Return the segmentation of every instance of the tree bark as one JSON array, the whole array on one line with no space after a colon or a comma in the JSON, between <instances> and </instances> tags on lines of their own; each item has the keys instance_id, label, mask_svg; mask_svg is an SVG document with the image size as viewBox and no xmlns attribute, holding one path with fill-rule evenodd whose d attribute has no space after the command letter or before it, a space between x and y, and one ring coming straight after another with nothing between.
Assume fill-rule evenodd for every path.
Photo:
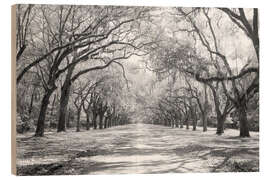
<instances>
[{"instance_id":1,"label":"tree bark","mask_svg":"<svg viewBox=\"0 0 270 180\"><path fill-rule=\"evenodd\" d=\"M109 117L108 116L107 123L107 128L110 128L110 122L111 122Z\"/></svg>"},{"instance_id":2,"label":"tree bark","mask_svg":"<svg viewBox=\"0 0 270 180\"><path fill-rule=\"evenodd\" d=\"M204 84L204 111L202 111L203 128L203 132L206 132L207 130L207 122L208 106L208 97L207 90L207 86L208 85Z\"/></svg>"},{"instance_id":3,"label":"tree bark","mask_svg":"<svg viewBox=\"0 0 270 180\"><path fill-rule=\"evenodd\" d=\"M180 120L180 128L183 128L183 122L184 121Z\"/></svg>"},{"instance_id":4,"label":"tree bark","mask_svg":"<svg viewBox=\"0 0 270 180\"><path fill-rule=\"evenodd\" d=\"M171 120L168 120L168 126L170 127L172 123Z\"/></svg>"},{"instance_id":5,"label":"tree bark","mask_svg":"<svg viewBox=\"0 0 270 180\"><path fill-rule=\"evenodd\" d=\"M181 113L179 118L180 120L180 128L183 128L183 124L184 124Z\"/></svg>"},{"instance_id":6,"label":"tree bark","mask_svg":"<svg viewBox=\"0 0 270 180\"><path fill-rule=\"evenodd\" d=\"M99 129L103 129L103 120L104 114L102 113L100 114L99 115Z\"/></svg>"},{"instance_id":7,"label":"tree bark","mask_svg":"<svg viewBox=\"0 0 270 180\"><path fill-rule=\"evenodd\" d=\"M119 121L118 117L115 117L114 122L115 122L114 126L118 126L119 125Z\"/></svg>"},{"instance_id":8,"label":"tree bark","mask_svg":"<svg viewBox=\"0 0 270 180\"><path fill-rule=\"evenodd\" d=\"M196 131L196 126L197 122L196 124L196 119L193 119L193 131Z\"/></svg>"},{"instance_id":9,"label":"tree bark","mask_svg":"<svg viewBox=\"0 0 270 180\"><path fill-rule=\"evenodd\" d=\"M68 69L64 84L63 85L61 89L60 107L58 123L58 127L57 132L65 131L65 127L67 114L67 110L69 98L70 95L71 79L72 74L75 67L75 65L73 65Z\"/></svg>"},{"instance_id":10,"label":"tree bark","mask_svg":"<svg viewBox=\"0 0 270 180\"><path fill-rule=\"evenodd\" d=\"M109 120L109 128L112 127L112 117L110 117Z\"/></svg>"},{"instance_id":11,"label":"tree bark","mask_svg":"<svg viewBox=\"0 0 270 180\"><path fill-rule=\"evenodd\" d=\"M174 121L177 121L175 123L175 127L178 128L179 128L179 119L178 118Z\"/></svg>"},{"instance_id":12,"label":"tree bark","mask_svg":"<svg viewBox=\"0 0 270 180\"><path fill-rule=\"evenodd\" d=\"M216 134L221 135L224 133L224 121L225 123L226 116L218 115L217 118L217 129Z\"/></svg>"},{"instance_id":13,"label":"tree bark","mask_svg":"<svg viewBox=\"0 0 270 180\"><path fill-rule=\"evenodd\" d=\"M168 122L167 123L167 119L164 119L164 126L167 126Z\"/></svg>"},{"instance_id":14,"label":"tree bark","mask_svg":"<svg viewBox=\"0 0 270 180\"><path fill-rule=\"evenodd\" d=\"M192 121L193 131L196 131L197 123L196 110L194 110L192 109L193 107L191 109L191 113Z\"/></svg>"},{"instance_id":15,"label":"tree bark","mask_svg":"<svg viewBox=\"0 0 270 180\"><path fill-rule=\"evenodd\" d=\"M90 128L90 121L89 112L86 112L86 130L89 130Z\"/></svg>"},{"instance_id":16,"label":"tree bark","mask_svg":"<svg viewBox=\"0 0 270 180\"><path fill-rule=\"evenodd\" d=\"M97 123L96 118L97 120L97 114L95 113L93 113L93 128L96 129L97 129Z\"/></svg>"},{"instance_id":17,"label":"tree bark","mask_svg":"<svg viewBox=\"0 0 270 180\"><path fill-rule=\"evenodd\" d=\"M104 129L108 127L108 117L105 117L104 124Z\"/></svg>"},{"instance_id":18,"label":"tree bark","mask_svg":"<svg viewBox=\"0 0 270 180\"><path fill-rule=\"evenodd\" d=\"M41 106L38 119L37 126L35 134L35 136L40 137L44 136L45 121L47 108L48 108L50 96L51 96L54 90L55 89L50 89L46 91L43 97L41 104Z\"/></svg>"},{"instance_id":19,"label":"tree bark","mask_svg":"<svg viewBox=\"0 0 270 180\"><path fill-rule=\"evenodd\" d=\"M210 88L211 89L214 100L216 114L217 122L217 127L216 134L221 135L224 133L224 124L226 117L226 112L225 112L222 114L220 110L220 102L218 96L217 98L217 93L214 87L213 86L213 85L208 84L208 85Z\"/></svg>"},{"instance_id":20,"label":"tree bark","mask_svg":"<svg viewBox=\"0 0 270 180\"><path fill-rule=\"evenodd\" d=\"M171 127L174 128L175 120L173 118L171 121Z\"/></svg>"},{"instance_id":21,"label":"tree bark","mask_svg":"<svg viewBox=\"0 0 270 180\"><path fill-rule=\"evenodd\" d=\"M203 132L206 132L207 130L207 118L205 114L206 113L202 113L203 127Z\"/></svg>"},{"instance_id":22,"label":"tree bark","mask_svg":"<svg viewBox=\"0 0 270 180\"><path fill-rule=\"evenodd\" d=\"M189 118L187 116L186 121L186 129L189 129Z\"/></svg>"},{"instance_id":23,"label":"tree bark","mask_svg":"<svg viewBox=\"0 0 270 180\"><path fill-rule=\"evenodd\" d=\"M80 120L81 108L79 108L77 114L77 121L76 128L76 132L79 132L80 130Z\"/></svg>"},{"instance_id":24,"label":"tree bark","mask_svg":"<svg viewBox=\"0 0 270 180\"><path fill-rule=\"evenodd\" d=\"M240 125L240 137L250 137L249 130L249 126L247 118L247 109L245 101L241 103L241 105L237 107L238 116Z\"/></svg>"},{"instance_id":25,"label":"tree bark","mask_svg":"<svg viewBox=\"0 0 270 180\"><path fill-rule=\"evenodd\" d=\"M65 131L65 125L66 121L67 109L69 99L70 91L70 83L65 81L65 82L62 88L61 89L60 105L59 116L58 123L58 127L57 132Z\"/></svg>"},{"instance_id":26,"label":"tree bark","mask_svg":"<svg viewBox=\"0 0 270 180\"><path fill-rule=\"evenodd\" d=\"M69 110L66 123L66 128L70 128L70 112L71 114L70 110L69 108Z\"/></svg>"},{"instance_id":27,"label":"tree bark","mask_svg":"<svg viewBox=\"0 0 270 180\"><path fill-rule=\"evenodd\" d=\"M55 106L56 94L55 94L53 99L51 111L50 118L51 116L50 121L50 126L49 124L50 128L54 128L52 127L56 128L55 127L52 122L53 118L52 120L53 115L54 107Z\"/></svg>"}]
</instances>

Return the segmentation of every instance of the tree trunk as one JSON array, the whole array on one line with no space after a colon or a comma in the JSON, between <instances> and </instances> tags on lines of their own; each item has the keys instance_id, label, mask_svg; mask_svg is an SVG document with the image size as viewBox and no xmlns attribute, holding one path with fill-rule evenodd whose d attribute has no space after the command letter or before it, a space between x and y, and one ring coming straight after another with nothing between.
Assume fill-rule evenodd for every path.
<instances>
[{"instance_id":1,"label":"tree trunk","mask_svg":"<svg viewBox=\"0 0 270 180\"><path fill-rule=\"evenodd\" d=\"M97 124L96 120L97 118L97 114L95 113L93 113L93 128L96 129L97 129Z\"/></svg>"},{"instance_id":2,"label":"tree trunk","mask_svg":"<svg viewBox=\"0 0 270 180\"><path fill-rule=\"evenodd\" d=\"M175 127L178 128L179 128L179 119L178 118L174 121L177 121L175 123Z\"/></svg>"},{"instance_id":3,"label":"tree trunk","mask_svg":"<svg viewBox=\"0 0 270 180\"><path fill-rule=\"evenodd\" d=\"M90 128L90 119L88 111L86 114L86 130L89 130Z\"/></svg>"},{"instance_id":4,"label":"tree trunk","mask_svg":"<svg viewBox=\"0 0 270 180\"><path fill-rule=\"evenodd\" d=\"M44 136L45 121L47 108L48 108L49 102L50 97L54 91L54 89L46 91L43 97L41 104L41 106L38 119L37 126L35 134L35 136L40 137Z\"/></svg>"},{"instance_id":5,"label":"tree trunk","mask_svg":"<svg viewBox=\"0 0 270 180\"><path fill-rule=\"evenodd\" d=\"M203 126L203 132L206 132L207 130L207 119L205 114L203 112L202 116Z\"/></svg>"},{"instance_id":6,"label":"tree trunk","mask_svg":"<svg viewBox=\"0 0 270 180\"><path fill-rule=\"evenodd\" d=\"M249 126L247 118L246 108L246 104L245 103L241 103L243 104L237 107L238 116L240 125L240 137L250 137L249 130Z\"/></svg>"},{"instance_id":7,"label":"tree trunk","mask_svg":"<svg viewBox=\"0 0 270 180\"><path fill-rule=\"evenodd\" d=\"M119 119L119 121L118 125L122 125L122 119Z\"/></svg>"},{"instance_id":8,"label":"tree trunk","mask_svg":"<svg viewBox=\"0 0 270 180\"><path fill-rule=\"evenodd\" d=\"M171 121L171 127L174 128L175 120L173 118Z\"/></svg>"},{"instance_id":9,"label":"tree trunk","mask_svg":"<svg viewBox=\"0 0 270 180\"><path fill-rule=\"evenodd\" d=\"M197 122L196 111L197 110L193 110L191 111L192 115L192 121L193 131L196 131ZM195 112L194 113L194 111L195 111Z\"/></svg>"},{"instance_id":10,"label":"tree trunk","mask_svg":"<svg viewBox=\"0 0 270 180\"><path fill-rule=\"evenodd\" d=\"M119 120L117 116L115 119L115 126L118 126L119 124Z\"/></svg>"},{"instance_id":11,"label":"tree trunk","mask_svg":"<svg viewBox=\"0 0 270 180\"><path fill-rule=\"evenodd\" d=\"M186 118L186 129L189 129L189 118Z\"/></svg>"},{"instance_id":12,"label":"tree trunk","mask_svg":"<svg viewBox=\"0 0 270 180\"><path fill-rule=\"evenodd\" d=\"M180 120L180 128L183 128L183 120Z\"/></svg>"},{"instance_id":13,"label":"tree trunk","mask_svg":"<svg viewBox=\"0 0 270 180\"><path fill-rule=\"evenodd\" d=\"M167 126L168 122L167 123L167 119L164 119L164 126Z\"/></svg>"},{"instance_id":14,"label":"tree trunk","mask_svg":"<svg viewBox=\"0 0 270 180\"><path fill-rule=\"evenodd\" d=\"M193 121L193 131L196 131L196 123L197 125L196 119L193 119L192 123Z\"/></svg>"},{"instance_id":15,"label":"tree trunk","mask_svg":"<svg viewBox=\"0 0 270 180\"><path fill-rule=\"evenodd\" d=\"M109 121L109 128L112 127L112 118L110 116Z\"/></svg>"},{"instance_id":16,"label":"tree trunk","mask_svg":"<svg viewBox=\"0 0 270 180\"><path fill-rule=\"evenodd\" d=\"M107 128L108 124L108 117L105 117L104 124L104 129Z\"/></svg>"},{"instance_id":17,"label":"tree trunk","mask_svg":"<svg viewBox=\"0 0 270 180\"><path fill-rule=\"evenodd\" d=\"M66 124L66 128L70 128L70 113L71 113L69 108Z\"/></svg>"},{"instance_id":18,"label":"tree trunk","mask_svg":"<svg viewBox=\"0 0 270 180\"><path fill-rule=\"evenodd\" d=\"M70 83L66 81L64 83L63 87L61 89L60 105L59 116L58 123L58 127L57 132L65 131L65 127L67 112L67 108L69 99L70 91Z\"/></svg>"},{"instance_id":19,"label":"tree trunk","mask_svg":"<svg viewBox=\"0 0 270 180\"><path fill-rule=\"evenodd\" d=\"M207 86L208 85L204 84L204 109L202 111L203 129L203 132L206 132L207 130L207 123L208 107L208 97L207 90Z\"/></svg>"},{"instance_id":20,"label":"tree trunk","mask_svg":"<svg viewBox=\"0 0 270 180\"><path fill-rule=\"evenodd\" d=\"M212 85L208 84L208 85L210 88L211 89L214 100L215 108L217 119L217 129L216 134L221 135L223 132L224 134L224 124L226 117L226 116L224 113L222 116L220 109L220 102L215 89Z\"/></svg>"},{"instance_id":21,"label":"tree trunk","mask_svg":"<svg viewBox=\"0 0 270 180\"><path fill-rule=\"evenodd\" d=\"M171 120L168 120L168 126L170 127L172 123Z\"/></svg>"},{"instance_id":22,"label":"tree trunk","mask_svg":"<svg viewBox=\"0 0 270 180\"><path fill-rule=\"evenodd\" d=\"M183 124L184 124L181 113L179 118L180 122L180 128L183 128Z\"/></svg>"},{"instance_id":23,"label":"tree trunk","mask_svg":"<svg viewBox=\"0 0 270 180\"><path fill-rule=\"evenodd\" d=\"M51 111L50 118L50 126L49 124L50 128L55 128L55 127L52 122L53 118L52 120L53 115L54 107L55 106L56 94L55 94L53 99Z\"/></svg>"},{"instance_id":24,"label":"tree trunk","mask_svg":"<svg viewBox=\"0 0 270 180\"><path fill-rule=\"evenodd\" d=\"M65 127L67 114L68 103L70 94L70 90L71 84L70 80L74 69L75 68L75 64L68 69L65 81L61 89L60 107L59 113L58 126L57 132L65 131ZM76 58L73 58L75 59L71 62L74 62Z\"/></svg>"},{"instance_id":25,"label":"tree trunk","mask_svg":"<svg viewBox=\"0 0 270 180\"><path fill-rule=\"evenodd\" d=\"M100 114L99 115L99 129L103 129L103 120L104 114L102 113Z\"/></svg>"},{"instance_id":26,"label":"tree trunk","mask_svg":"<svg viewBox=\"0 0 270 180\"><path fill-rule=\"evenodd\" d=\"M81 108L79 108L77 114L77 121L76 128L76 132L79 132L80 130L80 120Z\"/></svg>"},{"instance_id":27,"label":"tree trunk","mask_svg":"<svg viewBox=\"0 0 270 180\"><path fill-rule=\"evenodd\" d=\"M217 117L217 129L216 134L221 135L224 133L224 124L226 117L227 116L223 116L219 115Z\"/></svg>"},{"instance_id":28,"label":"tree trunk","mask_svg":"<svg viewBox=\"0 0 270 180\"><path fill-rule=\"evenodd\" d=\"M110 118L108 118L107 121L107 128L110 128Z\"/></svg>"}]
</instances>

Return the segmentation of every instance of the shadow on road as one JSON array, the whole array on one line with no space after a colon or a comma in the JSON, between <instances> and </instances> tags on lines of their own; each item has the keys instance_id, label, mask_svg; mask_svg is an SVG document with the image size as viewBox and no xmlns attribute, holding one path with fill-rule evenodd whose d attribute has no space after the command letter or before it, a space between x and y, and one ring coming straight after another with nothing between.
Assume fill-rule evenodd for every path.
<instances>
[{"instance_id":1,"label":"shadow on road","mask_svg":"<svg viewBox=\"0 0 270 180\"><path fill-rule=\"evenodd\" d=\"M205 133L182 129L174 129L162 126L134 124L121 127L108 129L109 130L87 131L78 133L70 132L59 134L56 138L55 134L51 134L43 138L33 138L23 137L17 139L18 145L18 157L17 166L19 175L34 175L69 174L110 174L143 173L170 173L193 172L217 172L240 171L258 171L259 163L259 158L258 135L251 138L235 138L235 134L230 134L223 136L217 136L211 131Z\"/></svg>"}]
</instances>

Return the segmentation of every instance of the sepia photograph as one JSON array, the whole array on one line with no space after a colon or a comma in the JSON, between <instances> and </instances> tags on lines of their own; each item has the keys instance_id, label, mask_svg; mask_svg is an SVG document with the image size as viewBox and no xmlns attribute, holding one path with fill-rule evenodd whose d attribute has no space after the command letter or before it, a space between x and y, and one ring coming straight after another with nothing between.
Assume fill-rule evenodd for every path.
<instances>
[{"instance_id":1,"label":"sepia photograph","mask_svg":"<svg viewBox=\"0 0 270 180\"><path fill-rule=\"evenodd\" d=\"M259 143L259 70L260 58L259 13L258 8L154 6L43 4L16 4L11 7L12 19L12 173L21 176L60 175L86 175L191 173L260 172Z\"/></svg>"}]
</instances>

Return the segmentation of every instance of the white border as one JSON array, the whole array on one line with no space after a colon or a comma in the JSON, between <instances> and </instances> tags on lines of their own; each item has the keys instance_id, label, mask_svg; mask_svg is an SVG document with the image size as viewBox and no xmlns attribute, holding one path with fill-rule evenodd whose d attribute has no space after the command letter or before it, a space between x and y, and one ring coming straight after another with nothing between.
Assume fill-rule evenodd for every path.
<instances>
[{"instance_id":1,"label":"white border","mask_svg":"<svg viewBox=\"0 0 270 180\"><path fill-rule=\"evenodd\" d=\"M92 0L88 1L84 0L48 0L44 1L40 0L13 0L9 1L2 1L0 13L1 23L1 36L0 40L1 44L0 69L0 91L0 125L1 129L0 131L1 145L0 152L1 156L0 161L0 172L1 179L13 179L17 177L11 175L10 154L11 150L10 149L10 126L11 88L11 80L10 45L11 38L10 40L11 27L10 23L11 5L16 3L53 4L86 4L93 5L95 4L102 5L106 4L111 5L136 5L159 6L184 6L188 7L192 6L209 7L255 7L259 8L260 20L261 59L260 66L260 122L260 155L261 173L237 173L201 174L173 174L151 175L134 175L92 176L91 177L87 176L50 176L49 178L57 180L62 179L69 179L73 178L86 179L92 178L97 179L102 179L109 178L112 180L120 180L128 178L131 180L139 178L152 178L158 180L166 178L175 179L212 179L218 180L229 179L240 179L245 178L245 180L254 179L256 178L269 179L269 164L268 160L270 160L269 153L270 152L269 145L270 140L268 139L269 135L270 120L269 116L270 108L269 104L270 98L270 81L268 77L270 77L270 60L269 56L270 46L268 45L270 32L269 25L270 12L269 3L265 0L199 0L115 0ZM19 177L19 179L45 179L49 177Z\"/></svg>"}]
</instances>

